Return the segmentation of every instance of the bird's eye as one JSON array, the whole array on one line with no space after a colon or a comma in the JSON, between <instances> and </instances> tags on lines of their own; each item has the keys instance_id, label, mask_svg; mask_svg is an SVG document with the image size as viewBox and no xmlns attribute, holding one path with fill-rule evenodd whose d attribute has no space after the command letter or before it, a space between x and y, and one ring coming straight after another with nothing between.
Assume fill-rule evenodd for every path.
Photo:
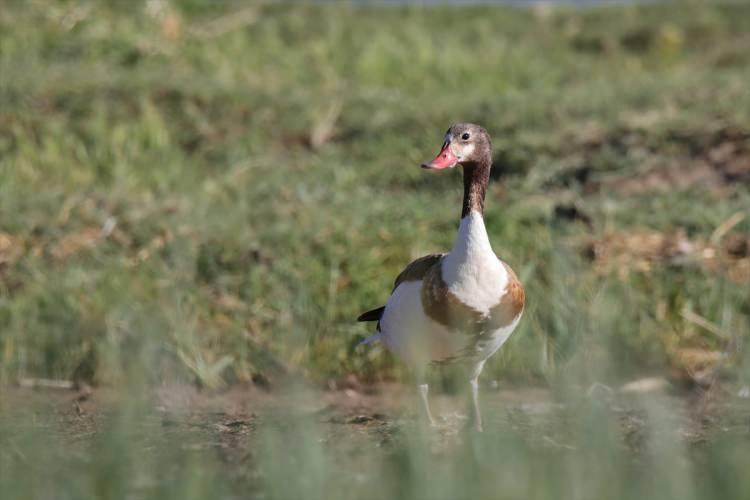
<instances>
[{"instance_id":1,"label":"bird's eye","mask_svg":"<svg viewBox=\"0 0 750 500\"><path fill-rule=\"evenodd\" d=\"M461 137L462 139L463 140L468 140L470 138L470 134L468 133L464 133L464 135L463 133Z\"/></svg>"}]
</instances>

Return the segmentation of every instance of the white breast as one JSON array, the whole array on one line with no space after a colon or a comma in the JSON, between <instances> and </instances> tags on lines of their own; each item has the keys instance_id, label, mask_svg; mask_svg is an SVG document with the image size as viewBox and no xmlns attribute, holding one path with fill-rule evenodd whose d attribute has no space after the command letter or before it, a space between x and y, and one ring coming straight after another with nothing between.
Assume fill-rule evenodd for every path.
<instances>
[{"instance_id":1,"label":"white breast","mask_svg":"<svg viewBox=\"0 0 750 500\"><path fill-rule=\"evenodd\" d=\"M461 220L458 235L453 248L444 258L442 262L442 277L452 293L463 303L479 311L487 312L501 300L507 286L508 280L507 271L495 254L492 249L481 214L473 211Z\"/></svg>"}]
</instances>

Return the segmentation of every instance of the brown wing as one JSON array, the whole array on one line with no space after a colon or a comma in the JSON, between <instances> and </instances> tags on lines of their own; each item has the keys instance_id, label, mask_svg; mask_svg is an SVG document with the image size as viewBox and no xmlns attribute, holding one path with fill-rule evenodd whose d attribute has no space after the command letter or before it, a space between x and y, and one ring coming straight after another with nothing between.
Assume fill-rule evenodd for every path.
<instances>
[{"instance_id":1,"label":"brown wing","mask_svg":"<svg viewBox=\"0 0 750 500\"><path fill-rule=\"evenodd\" d=\"M428 272L445 254L431 254L415 260L406 267L396 278L392 291L396 289L402 282L417 281L422 280ZM362 322L373 321L379 321L385 309L385 305L381 307L368 311L360 315L357 320ZM379 322L377 328L379 331Z\"/></svg>"},{"instance_id":2,"label":"brown wing","mask_svg":"<svg viewBox=\"0 0 750 500\"><path fill-rule=\"evenodd\" d=\"M432 254L421 257L410 263L397 277L394 283L393 290L395 290L402 282L417 281L423 280L428 271L439 262L445 254Z\"/></svg>"},{"instance_id":3,"label":"brown wing","mask_svg":"<svg viewBox=\"0 0 750 500\"><path fill-rule=\"evenodd\" d=\"M494 329L507 326L515 320L523 310L525 305L525 291L516 274L508 264L502 261L508 275L508 284L504 295L499 303L490 310L490 323Z\"/></svg>"}]
</instances>

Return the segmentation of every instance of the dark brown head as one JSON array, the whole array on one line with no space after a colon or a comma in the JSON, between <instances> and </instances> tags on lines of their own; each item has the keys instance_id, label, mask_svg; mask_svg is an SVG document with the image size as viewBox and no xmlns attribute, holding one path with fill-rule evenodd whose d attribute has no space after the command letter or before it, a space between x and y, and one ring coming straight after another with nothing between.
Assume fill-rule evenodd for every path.
<instances>
[{"instance_id":1,"label":"dark brown head","mask_svg":"<svg viewBox=\"0 0 750 500\"><path fill-rule=\"evenodd\" d=\"M444 142L440 152L432 161L424 163L420 166L426 169L435 170L451 168L459 164L466 166L472 164L481 164L489 166L491 162L491 144L489 135L485 129L478 125L469 123L460 123L452 126L447 130Z\"/></svg>"}]
</instances>

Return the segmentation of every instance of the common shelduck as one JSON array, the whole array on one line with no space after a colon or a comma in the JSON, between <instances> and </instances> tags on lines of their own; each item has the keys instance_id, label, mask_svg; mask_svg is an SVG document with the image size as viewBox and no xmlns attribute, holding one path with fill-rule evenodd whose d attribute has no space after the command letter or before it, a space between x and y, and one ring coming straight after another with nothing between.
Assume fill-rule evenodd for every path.
<instances>
[{"instance_id":1,"label":"common shelduck","mask_svg":"<svg viewBox=\"0 0 750 500\"><path fill-rule=\"evenodd\" d=\"M520 321L525 303L525 292L514 271L493 252L483 219L484 202L492 163L491 142L488 132L478 124L458 123L447 129L441 150L434 159L421 165L426 170L443 170L459 165L463 166L464 192L460 224L455 242L450 252L424 256L409 264L397 277L386 305L361 314L357 321L377 321L376 332L362 343L382 341L386 347L404 361L415 372L420 397L429 423L436 425L427 400L428 388L424 375L429 365L453 362L463 363L468 367L474 423L478 431L483 429L478 397L478 378L487 359L505 343Z\"/></svg>"}]
</instances>

